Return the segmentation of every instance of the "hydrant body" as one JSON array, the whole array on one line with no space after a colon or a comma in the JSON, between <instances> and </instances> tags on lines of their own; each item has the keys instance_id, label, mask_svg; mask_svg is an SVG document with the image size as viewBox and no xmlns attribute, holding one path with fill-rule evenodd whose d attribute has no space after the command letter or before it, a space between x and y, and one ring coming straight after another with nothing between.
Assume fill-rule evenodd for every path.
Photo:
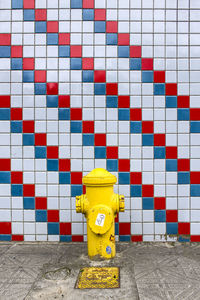
<instances>
[{"instance_id":1,"label":"hydrant body","mask_svg":"<svg viewBox=\"0 0 200 300\"><path fill-rule=\"evenodd\" d=\"M116 177L104 169L98 168L89 173L87 176L83 177L83 183L86 187L86 195L76 196L76 211L84 214L87 220L87 230L88 250L88 254L91 258L98 255L104 258L109 258L114 257L116 252L115 247L115 218L116 214L120 211L124 211L124 196L115 194L113 190L113 186L116 182Z\"/></svg>"}]
</instances>

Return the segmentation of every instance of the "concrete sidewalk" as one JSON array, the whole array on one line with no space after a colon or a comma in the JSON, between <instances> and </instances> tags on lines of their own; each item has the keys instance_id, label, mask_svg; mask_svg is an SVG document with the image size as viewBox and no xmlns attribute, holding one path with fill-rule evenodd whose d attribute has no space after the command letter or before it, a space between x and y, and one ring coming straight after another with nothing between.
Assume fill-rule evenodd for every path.
<instances>
[{"instance_id":1,"label":"concrete sidewalk","mask_svg":"<svg viewBox=\"0 0 200 300\"><path fill-rule=\"evenodd\" d=\"M69 243L65 244L61 243L0 243L0 299L4 300L61 299L73 300L86 299L115 299L123 300L134 299L171 299L193 299L200 299L200 244L191 244L149 243L134 244L122 243L117 244L117 254L116 258L110 261L90 261L87 256L87 245L84 243ZM74 289L74 287L80 268L89 266L120 266L120 289L94 289L82 290Z\"/></svg>"}]
</instances>

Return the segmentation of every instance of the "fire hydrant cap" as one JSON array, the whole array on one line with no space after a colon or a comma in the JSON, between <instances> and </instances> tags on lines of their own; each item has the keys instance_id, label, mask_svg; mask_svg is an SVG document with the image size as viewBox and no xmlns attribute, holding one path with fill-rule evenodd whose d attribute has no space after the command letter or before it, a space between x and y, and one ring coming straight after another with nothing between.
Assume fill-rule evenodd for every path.
<instances>
[{"instance_id":1,"label":"fire hydrant cap","mask_svg":"<svg viewBox=\"0 0 200 300\"><path fill-rule=\"evenodd\" d=\"M115 184L117 180L115 176L110 173L106 170L102 168L97 168L93 170L90 173L83 177L83 184L87 186L88 185L95 185L93 186L100 185L113 185Z\"/></svg>"}]
</instances>

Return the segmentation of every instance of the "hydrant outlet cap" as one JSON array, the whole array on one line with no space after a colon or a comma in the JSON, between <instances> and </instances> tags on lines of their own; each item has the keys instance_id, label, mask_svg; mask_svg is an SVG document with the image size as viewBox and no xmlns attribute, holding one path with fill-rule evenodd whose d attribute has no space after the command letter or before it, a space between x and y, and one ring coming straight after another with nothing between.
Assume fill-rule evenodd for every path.
<instances>
[{"instance_id":1,"label":"hydrant outlet cap","mask_svg":"<svg viewBox=\"0 0 200 300\"><path fill-rule=\"evenodd\" d=\"M111 185L115 184L117 180L115 176L110 173L106 170L102 168L97 168L93 170L90 173L83 177L83 184L87 186L88 185L92 185L96 186L97 185Z\"/></svg>"}]
</instances>

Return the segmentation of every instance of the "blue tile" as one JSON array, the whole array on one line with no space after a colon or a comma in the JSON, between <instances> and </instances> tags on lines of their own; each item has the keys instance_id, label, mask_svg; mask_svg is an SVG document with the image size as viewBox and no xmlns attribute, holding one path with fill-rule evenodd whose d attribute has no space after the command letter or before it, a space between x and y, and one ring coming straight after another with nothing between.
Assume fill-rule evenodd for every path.
<instances>
[{"instance_id":1,"label":"blue tile","mask_svg":"<svg viewBox=\"0 0 200 300\"><path fill-rule=\"evenodd\" d=\"M178 184L190 184L190 172L178 172Z\"/></svg>"},{"instance_id":2,"label":"blue tile","mask_svg":"<svg viewBox=\"0 0 200 300\"><path fill-rule=\"evenodd\" d=\"M60 172L59 175L59 184L70 184L70 172Z\"/></svg>"},{"instance_id":3,"label":"blue tile","mask_svg":"<svg viewBox=\"0 0 200 300\"><path fill-rule=\"evenodd\" d=\"M182 236L179 236L178 238L178 242L190 242L190 237L187 238Z\"/></svg>"},{"instance_id":4,"label":"blue tile","mask_svg":"<svg viewBox=\"0 0 200 300\"><path fill-rule=\"evenodd\" d=\"M170 234L176 234L174 235L178 234L178 223L166 223L166 230L167 232L165 233Z\"/></svg>"},{"instance_id":5,"label":"blue tile","mask_svg":"<svg viewBox=\"0 0 200 300\"><path fill-rule=\"evenodd\" d=\"M47 36L47 45L58 45L58 34L56 33L48 33ZM61 45L59 48L59 50L61 46L62 47Z\"/></svg>"},{"instance_id":6,"label":"blue tile","mask_svg":"<svg viewBox=\"0 0 200 300\"><path fill-rule=\"evenodd\" d=\"M59 46L59 57L70 57L70 46Z\"/></svg>"},{"instance_id":7,"label":"blue tile","mask_svg":"<svg viewBox=\"0 0 200 300\"><path fill-rule=\"evenodd\" d=\"M154 86L154 95L165 95L165 84L157 83L155 83Z\"/></svg>"},{"instance_id":8,"label":"blue tile","mask_svg":"<svg viewBox=\"0 0 200 300\"><path fill-rule=\"evenodd\" d=\"M47 171L58 171L58 159L47 159Z\"/></svg>"},{"instance_id":9,"label":"blue tile","mask_svg":"<svg viewBox=\"0 0 200 300\"><path fill-rule=\"evenodd\" d=\"M35 19L35 10L33 9L26 9L22 12L24 12L24 21L34 21Z\"/></svg>"},{"instance_id":10,"label":"blue tile","mask_svg":"<svg viewBox=\"0 0 200 300\"><path fill-rule=\"evenodd\" d=\"M106 36L106 44L109 45L117 45L118 43L118 37L117 33L107 33Z\"/></svg>"},{"instance_id":11,"label":"blue tile","mask_svg":"<svg viewBox=\"0 0 200 300\"><path fill-rule=\"evenodd\" d=\"M108 159L107 162L107 170L110 172L117 172L118 170L118 160L116 159Z\"/></svg>"},{"instance_id":12,"label":"blue tile","mask_svg":"<svg viewBox=\"0 0 200 300\"><path fill-rule=\"evenodd\" d=\"M154 158L157 159L165 159L165 147L154 147Z\"/></svg>"},{"instance_id":13,"label":"blue tile","mask_svg":"<svg viewBox=\"0 0 200 300\"><path fill-rule=\"evenodd\" d=\"M153 81L153 76L154 78L153 71L142 71L142 82L145 83L152 83Z\"/></svg>"},{"instance_id":14,"label":"blue tile","mask_svg":"<svg viewBox=\"0 0 200 300\"><path fill-rule=\"evenodd\" d=\"M200 133L200 121L191 121L190 124L190 132L193 133Z\"/></svg>"},{"instance_id":15,"label":"blue tile","mask_svg":"<svg viewBox=\"0 0 200 300\"><path fill-rule=\"evenodd\" d=\"M94 71L90 70L86 70L82 71L82 78L83 82L93 82L94 80Z\"/></svg>"},{"instance_id":16,"label":"blue tile","mask_svg":"<svg viewBox=\"0 0 200 300\"><path fill-rule=\"evenodd\" d=\"M23 0L12 0L12 9L23 9Z\"/></svg>"},{"instance_id":17,"label":"blue tile","mask_svg":"<svg viewBox=\"0 0 200 300\"><path fill-rule=\"evenodd\" d=\"M106 99L106 107L109 108L117 108L118 106L118 97L116 96L107 96Z\"/></svg>"},{"instance_id":18,"label":"blue tile","mask_svg":"<svg viewBox=\"0 0 200 300\"><path fill-rule=\"evenodd\" d=\"M44 146L36 146L35 149L35 158L37 159L41 159L46 158L46 147Z\"/></svg>"},{"instance_id":19,"label":"blue tile","mask_svg":"<svg viewBox=\"0 0 200 300\"><path fill-rule=\"evenodd\" d=\"M34 71L23 71L23 82L28 83L34 82Z\"/></svg>"},{"instance_id":20,"label":"blue tile","mask_svg":"<svg viewBox=\"0 0 200 300\"><path fill-rule=\"evenodd\" d=\"M6 172L2 171L4 172L0 172L0 185L1 183L8 184L12 181L11 180L10 172Z\"/></svg>"},{"instance_id":21,"label":"blue tile","mask_svg":"<svg viewBox=\"0 0 200 300\"><path fill-rule=\"evenodd\" d=\"M95 21L94 24L94 32L97 33L105 33L106 31L106 22L104 21Z\"/></svg>"},{"instance_id":22,"label":"blue tile","mask_svg":"<svg viewBox=\"0 0 200 300\"><path fill-rule=\"evenodd\" d=\"M94 146L94 134L83 134L83 146Z\"/></svg>"},{"instance_id":23,"label":"blue tile","mask_svg":"<svg viewBox=\"0 0 200 300\"><path fill-rule=\"evenodd\" d=\"M143 198L142 201L142 205L144 210L153 210L154 208L154 199L152 198Z\"/></svg>"},{"instance_id":24,"label":"blue tile","mask_svg":"<svg viewBox=\"0 0 200 300\"><path fill-rule=\"evenodd\" d=\"M23 134L23 146L33 146L34 144L34 134Z\"/></svg>"},{"instance_id":25,"label":"blue tile","mask_svg":"<svg viewBox=\"0 0 200 300\"><path fill-rule=\"evenodd\" d=\"M166 108L176 108L177 106L177 97L175 96L166 96Z\"/></svg>"},{"instance_id":26,"label":"blue tile","mask_svg":"<svg viewBox=\"0 0 200 300\"><path fill-rule=\"evenodd\" d=\"M183 120L189 120L190 118L190 110L188 109L178 109L178 121Z\"/></svg>"},{"instance_id":27,"label":"blue tile","mask_svg":"<svg viewBox=\"0 0 200 300\"><path fill-rule=\"evenodd\" d=\"M130 173L128 172L119 172L118 177L119 175L119 179L118 180L119 184L130 184Z\"/></svg>"},{"instance_id":28,"label":"blue tile","mask_svg":"<svg viewBox=\"0 0 200 300\"><path fill-rule=\"evenodd\" d=\"M11 55L11 47L9 46L0 46L0 58L9 58Z\"/></svg>"},{"instance_id":29,"label":"blue tile","mask_svg":"<svg viewBox=\"0 0 200 300\"><path fill-rule=\"evenodd\" d=\"M94 86L94 94L97 95L105 95L106 93L106 84L104 83L95 83Z\"/></svg>"},{"instance_id":30,"label":"blue tile","mask_svg":"<svg viewBox=\"0 0 200 300\"><path fill-rule=\"evenodd\" d=\"M129 56L129 46L118 46L118 57L121 58L128 58Z\"/></svg>"},{"instance_id":31,"label":"blue tile","mask_svg":"<svg viewBox=\"0 0 200 300\"><path fill-rule=\"evenodd\" d=\"M119 235L119 223L115 223L115 235Z\"/></svg>"},{"instance_id":32,"label":"blue tile","mask_svg":"<svg viewBox=\"0 0 200 300\"><path fill-rule=\"evenodd\" d=\"M83 9L83 21L90 21L94 20L94 9Z\"/></svg>"},{"instance_id":33,"label":"blue tile","mask_svg":"<svg viewBox=\"0 0 200 300\"><path fill-rule=\"evenodd\" d=\"M35 198L33 197L24 197L23 200L24 209L35 209Z\"/></svg>"},{"instance_id":34,"label":"blue tile","mask_svg":"<svg viewBox=\"0 0 200 300\"><path fill-rule=\"evenodd\" d=\"M70 61L70 68L73 70L81 70L82 68L82 59L80 58L71 58Z\"/></svg>"},{"instance_id":35,"label":"blue tile","mask_svg":"<svg viewBox=\"0 0 200 300\"><path fill-rule=\"evenodd\" d=\"M68 108L59 108L59 120L70 120L70 109Z\"/></svg>"},{"instance_id":36,"label":"blue tile","mask_svg":"<svg viewBox=\"0 0 200 300\"><path fill-rule=\"evenodd\" d=\"M60 242L72 242L72 237L69 235L60 235Z\"/></svg>"},{"instance_id":37,"label":"blue tile","mask_svg":"<svg viewBox=\"0 0 200 300\"><path fill-rule=\"evenodd\" d=\"M166 211L164 210L155 210L154 213L154 218L155 222L166 222Z\"/></svg>"},{"instance_id":38,"label":"blue tile","mask_svg":"<svg viewBox=\"0 0 200 300\"><path fill-rule=\"evenodd\" d=\"M130 120L130 109L122 109L122 108L118 110L118 119L119 121L126 120Z\"/></svg>"},{"instance_id":39,"label":"blue tile","mask_svg":"<svg viewBox=\"0 0 200 300\"><path fill-rule=\"evenodd\" d=\"M167 159L166 162L166 171L169 172L177 171L177 160L175 159Z\"/></svg>"},{"instance_id":40,"label":"blue tile","mask_svg":"<svg viewBox=\"0 0 200 300\"><path fill-rule=\"evenodd\" d=\"M95 159L105 159L106 157L106 147L95 147Z\"/></svg>"},{"instance_id":41,"label":"blue tile","mask_svg":"<svg viewBox=\"0 0 200 300\"><path fill-rule=\"evenodd\" d=\"M82 0L71 0L71 8L75 9L82 8Z\"/></svg>"},{"instance_id":42,"label":"blue tile","mask_svg":"<svg viewBox=\"0 0 200 300\"><path fill-rule=\"evenodd\" d=\"M143 134L142 137L142 145L145 146L153 146L154 142L154 138L153 134Z\"/></svg>"},{"instance_id":43,"label":"blue tile","mask_svg":"<svg viewBox=\"0 0 200 300\"><path fill-rule=\"evenodd\" d=\"M71 131L70 129L71 133L81 133L82 131L82 121L71 121Z\"/></svg>"},{"instance_id":44,"label":"blue tile","mask_svg":"<svg viewBox=\"0 0 200 300\"><path fill-rule=\"evenodd\" d=\"M142 131L142 122L140 121L134 121L130 123L130 133L141 133Z\"/></svg>"},{"instance_id":45,"label":"blue tile","mask_svg":"<svg viewBox=\"0 0 200 300\"><path fill-rule=\"evenodd\" d=\"M0 108L0 120L10 120L10 108Z\"/></svg>"},{"instance_id":46,"label":"blue tile","mask_svg":"<svg viewBox=\"0 0 200 300\"><path fill-rule=\"evenodd\" d=\"M131 185L131 197L141 197L142 195L142 189L141 185Z\"/></svg>"},{"instance_id":47,"label":"blue tile","mask_svg":"<svg viewBox=\"0 0 200 300\"><path fill-rule=\"evenodd\" d=\"M200 197L200 185L196 184L191 184L190 189L190 193L191 197Z\"/></svg>"},{"instance_id":48,"label":"blue tile","mask_svg":"<svg viewBox=\"0 0 200 300\"><path fill-rule=\"evenodd\" d=\"M11 187L11 196L23 196L23 185L17 184L12 184Z\"/></svg>"},{"instance_id":49,"label":"blue tile","mask_svg":"<svg viewBox=\"0 0 200 300\"><path fill-rule=\"evenodd\" d=\"M11 241L11 235L1 235L0 233L0 241Z\"/></svg>"},{"instance_id":50,"label":"blue tile","mask_svg":"<svg viewBox=\"0 0 200 300\"><path fill-rule=\"evenodd\" d=\"M14 70L22 70L23 62L22 63L22 58L11 58L11 69Z\"/></svg>"},{"instance_id":51,"label":"blue tile","mask_svg":"<svg viewBox=\"0 0 200 300\"><path fill-rule=\"evenodd\" d=\"M131 58L130 61L130 70L141 70L141 59L139 58Z\"/></svg>"},{"instance_id":52,"label":"blue tile","mask_svg":"<svg viewBox=\"0 0 200 300\"><path fill-rule=\"evenodd\" d=\"M71 185L71 197L75 197L75 196L83 194L82 193L82 185Z\"/></svg>"},{"instance_id":53,"label":"blue tile","mask_svg":"<svg viewBox=\"0 0 200 300\"><path fill-rule=\"evenodd\" d=\"M36 222L47 222L47 211L45 210L36 210L35 212L35 216Z\"/></svg>"},{"instance_id":54,"label":"blue tile","mask_svg":"<svg viewBox=\"0 0 200 300\"><path fill-rule=\"evenodd\" d=\"M22 121L11 121L11 133L22 133Z\"/></svg>"},{"instance_id":55,"label":"blue tile","mask_svg":"<svg viewBox=\"0 0 200 300\"><path fill-rule=\"evenodd\" d=\"M46 33L47 30L46 21L36 21L35 24L35 32L38 33Z\"/></svg>"},{"instance_id":56,"label":"blue tile","mask_svg":"<svg viewBox=\"0 0 200 300\"><path fill-rule=\"evenodd\" d=\"M47 224L48 228L48 234L51 235L59 235L59 223L49 223Z\"/></svg>"},{"instance_id":57,"label":"blue tile","mask_svg":"<svg viewBox=\"0 0 200 300\"><path fill-rule=\"evenodd\" d=\"M130 242L130 235L123 235L119 236L119 241L122 242Z\"/></svg>"},{"instance_id":58,"label":"blue tile","mask_svg":"<svg viewBox=\"0 0 200 300\"><path fill-rule=\"evenodd\" d=\"M58 96L56 95L48 95L47 98L47 107L50 108L54 108L58 107Z\"/></svg>"},{"instance_id":59,"label":"blue tile","mask_svg":"<svg viewBox=\"0 0 200 300\"><path fill-rule=\"evenodd\" d=\"M46 83L35 83L35 94L38 95L46 95Z\"/></svg>"}]
</instances>

